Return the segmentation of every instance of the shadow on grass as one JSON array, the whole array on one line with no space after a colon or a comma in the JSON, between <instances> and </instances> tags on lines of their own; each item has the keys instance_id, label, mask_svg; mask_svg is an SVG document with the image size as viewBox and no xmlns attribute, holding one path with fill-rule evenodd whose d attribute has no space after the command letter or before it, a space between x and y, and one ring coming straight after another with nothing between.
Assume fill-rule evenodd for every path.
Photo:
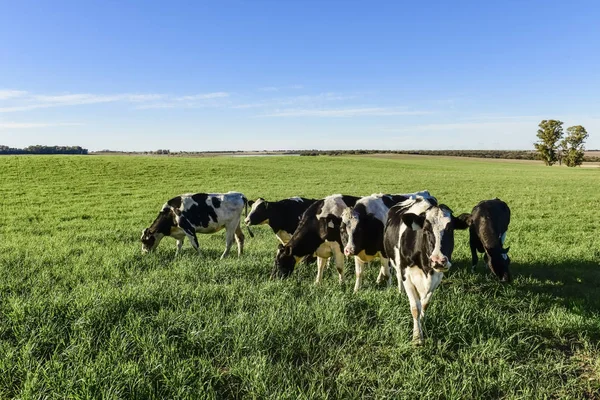
<instances>
[{"instance_id":1,"label":"shadow on grass","mask_svg":"<svg viewBox=\"0 0 600 400\"><path fill-rule=\"evenodd\" d=\"M561 263L549 264L533 263L521 264L513 263L512 268L515 274L515 285L518 291L541 294L570 309L582 313L600 313L600 264L588 261L570 260Z\"/></svg>"}]
</instances>

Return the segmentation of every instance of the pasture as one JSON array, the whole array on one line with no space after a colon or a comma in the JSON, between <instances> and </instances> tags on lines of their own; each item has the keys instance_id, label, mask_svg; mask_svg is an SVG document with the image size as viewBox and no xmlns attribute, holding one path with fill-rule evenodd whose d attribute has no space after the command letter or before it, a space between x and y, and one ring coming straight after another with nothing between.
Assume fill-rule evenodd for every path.
<instances>
[{"instance_id":1,"label":"pasture","mask_svg":"<svg viewBox=\"0 0 600 400\"><path fill-rule=\"evenodd\" d=\"M515 162L423 157L370 158L366 157L314 157L188 158L101 156L0 156L0 398L430 398L434 399L531 398L600 398L600 171L594 168L582 169L553 168ZM375 283L379 264L368 267L361 292L353 295L354 273L352 260L346 260L346 284L339 286L335 267L327 268L322 286L313 285L317 266L300 265L290 280L269 281L277 241L268 227L254 227L255 239L246 234L246 255L218 261L224 246L224 233L198 236L203 254L200 259L186 241L181 256L174 261L175 241L166 237L154 254L141 255L139 236L149 226L166 200L180 193L242 191L250 200L260 196L273 200L291 196L322 197L334 193L366 195L376 192L403 193L426 189L458 214L469 211L480 200L498 196L512 207L512 219L506 243L511 249L513 284L501 285L480 262L477 274L471 274L467 231L457 232L453 268L435 294L425 320L425 345L416 348L411 342L412 319L406 295Z\"/></svg>"}]
</instances>

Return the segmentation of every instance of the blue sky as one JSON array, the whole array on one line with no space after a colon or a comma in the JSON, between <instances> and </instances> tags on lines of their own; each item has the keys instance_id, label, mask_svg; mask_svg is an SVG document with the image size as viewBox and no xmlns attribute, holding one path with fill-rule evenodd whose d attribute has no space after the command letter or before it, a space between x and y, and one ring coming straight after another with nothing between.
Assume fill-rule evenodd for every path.
<instances>
[{"instance_id":1,"label":"blue sky","mask_svg":"<svg viewBox=\"0 0 600 400\"><path fill-rule=\"evenodd\" d=\"M600 2L593 1L461 1L447 2L283 1L127 2L105 1L0 1L0 144L21 147L34 144L81 145L90 149L143 150L166 148L173 150L354 149L531 149L539 120L553 118L564 120L566 126L581 124L589 130L588 148L600 148Z\"/></svg>"}]
</instances>

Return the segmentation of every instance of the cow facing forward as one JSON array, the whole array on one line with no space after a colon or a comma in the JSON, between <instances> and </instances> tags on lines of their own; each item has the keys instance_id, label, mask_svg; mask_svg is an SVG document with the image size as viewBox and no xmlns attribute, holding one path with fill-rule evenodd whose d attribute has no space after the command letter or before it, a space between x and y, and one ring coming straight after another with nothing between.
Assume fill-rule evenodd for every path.
<instances>
[{"instance_id":1,"label":"cow facing forward","mask_svg":"<svg viewBox=\"0 0 600 400\"><path fill-rule=\"evenodd\" d=\"M318 200L297 197L276 201L267 201L262 198L247 203L252 208L245 219L245 224L248 226L266 224L271 228L280 242L285 245L290 239L292 235L297 228L302 215L310 205Z\"/></svg>"},{"instance_id":2,"label":"cow facing forward","mask_svg":"<svg viewBox=\"0 0 600 400\"><path fill-rule=\"evenodd\" d=\"M381 266L377 281L378 285L386 279L389 285L391 278L389 270L388 257L385 253L383 246L384 229L389 209L396 204L418 196L427 198L432 197L427 190L415 193L403 194L374 194L360 198L356 203L354 207L345 209L342 214L341 237L345 256L354 256L356 277L354 291L357 292L361 288L363 268L365 264L369 263L376 258L380 258ZM402 287L399 279L398 286L400 291Z\"/></svg>"},{"instance_id":3,"label":"cow facing forward","mask_svg":"<svg viewBox=\"0 0 600 400\"><path fill-rule=\"evenodd\" d=\"M193 248L200 253L200 249L196 233L214 233L226 228L226 248L220 259L227 257L235 238L238 248L238 256L243 253L244 236L240 228L241 212L247 204L247 198L242 194L235 191L223 194L209 194L205 193L185 194L172 198L164 204L156 219L149 228L144 229L141 239L142 243L142 250L145 254L155 249L164 237L169 236L177 240L176 256L181 249L185 238L188 238Z\"/></svg>"},{"instance_id":4,"label":"cow facing forward","mask_svg":"<svg viewBox=\"0 0 600 400\"><path fill-rule=\"evenodd\" d=\"M469 226L463 221L453 216L451 211L446 205L438 205L436 200L432 198L427 199L420 197L394 205L389 211L384 236L384 248L396 270L397 278L401 279L408 297L413 318L413 341L418 344L423 342L422 320L433 293L440 284L444 274L451 266L451 259L454 247L454 229L465 229Z\"/></svg>"},{"instance_id":5,"label":"cow facing forward","mask_svg":"<svg viewBox=\"0 0 600 400\"><path fill-rule=\"evenodd\" d=\"M474 207L471 214L462 214L458 217L463 220L469 225L470 239L470 247L472 255L472 270L474 273L478 260L478 256L477 252L484 253L484 259L491 271L499 278L501 282L510 282L511 278L509 269L510 259L508 255L509 248L503 248L510 219L510 209L504 201L496 199L482 201Z\"/></svg>"}]
</instances>

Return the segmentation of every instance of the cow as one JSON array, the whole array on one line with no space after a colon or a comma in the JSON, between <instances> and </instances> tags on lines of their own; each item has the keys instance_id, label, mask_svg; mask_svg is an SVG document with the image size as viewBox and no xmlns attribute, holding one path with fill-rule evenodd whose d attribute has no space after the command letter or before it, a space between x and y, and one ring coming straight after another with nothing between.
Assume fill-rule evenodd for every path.
<instances>
[{"instance_id":1,"label":"cow","mask_svg":"<svg viewBox=\"0 0 600 400\"><path fill-rule=\"evenodd\" d=\"M458 217L469 225L470 241L470 246L472 257L472 271L475 271L478 260L478 256L477 252L484 253L484 259L491 271L499 278L501 282L511 282L511 275L509 269L510 259L508 255L510 247L503 248L510 219L510 209L505 202L497 198L482 201L475 206L470 214L462 214Z\"/></svg>"},{"instance_id":2,"label":"cow","mask_svg":"<svg viewBox=\"0 0 600 400\"><path fill-rule=\"evenodd\" d=\"M417 197L390 207L384 233L384 251L390 258L390 262L396 270L397 279L401 280L408 297L413 318L413 342L420 345L423 341L423 333L421 324L433 293L440 283L446 271L451 267L451 259L454 246L454 229L467 229L468 224L452 215L452 210L445 205L437 203L437 199Z\"/></svg>"},{"instance_id":3,"label":"cow","mask_svg":"<svg viewBox=\"0 0 600 400\"><path fill-rule=\"evenodd\" d=\"M271 277L288 277L293 271L297 262L306 256L313 254L317 256L317 275L315 283L319 284L322 280L323 271L328 262L330 257L334 256L339 282L343 283L344 256L341 249L342 245L340 236L341 214L346 208L354 206L359 197L336 194L315 202L304 212L297 228L286 245L280 244L277 251L275 262Z\"/></svg>"},{"instance_id":4,"label":"cow","mask_svg":"<svg viewBox=\"0 0 600 400\"><path fill-rule=\"evenodd\" d=\"M342 214L341 233L342 242L345 256L354 256L356 277L354 291L355 293L360 289L364 264L369 263L374 259L380 257L381 267L377 280L378 284L386 280L390 285L391 281L388 259L384 252L383 243L384 228L389 210L394 204L419 196L428 198L432 196L427 190L415 193L405 194L374 194L362 198L357 201L354 207L345 209ZM400 283L399 287L400 291L402 287Z\"/></svg>"},{"instance_id":5,"label":"cow","mask_svg":"<svg viewBox=\"0 0 600 400\"><path fill-rule=\"evenodd\" d=\"M143 230L141 239L142 243L142 252L147 253L155 249L165 236L170 236L177 240L176 257L181 249L185 238L188 238L193 248L200 254L200 249L196 233L214 233L224 228L226 232L226 248L222 255L221 259L227 256L235 238L238 248L238 257L243 253L244 237L240 227L241 212L247 205L247 198L240 192L229 192L224 194L209 194L205 193L183 194L167 201L150 227Z\"/></svg>"},{"instance_id":6,"label":"cow","mask_svg":"<svg viewBox=\"0 0 600 400\"><path fill-rule=\"evenodd\" d=\"M255 201L249 201L248 204L251 208L244 221L247 226L266 224L272 229L280 243L284 245L289 241L292 235L297 228L302 215L310 205L318 200L298 197L293 197L277 201L267 201L262 198L260 198Z\"/></svg>"}]
</instances>

